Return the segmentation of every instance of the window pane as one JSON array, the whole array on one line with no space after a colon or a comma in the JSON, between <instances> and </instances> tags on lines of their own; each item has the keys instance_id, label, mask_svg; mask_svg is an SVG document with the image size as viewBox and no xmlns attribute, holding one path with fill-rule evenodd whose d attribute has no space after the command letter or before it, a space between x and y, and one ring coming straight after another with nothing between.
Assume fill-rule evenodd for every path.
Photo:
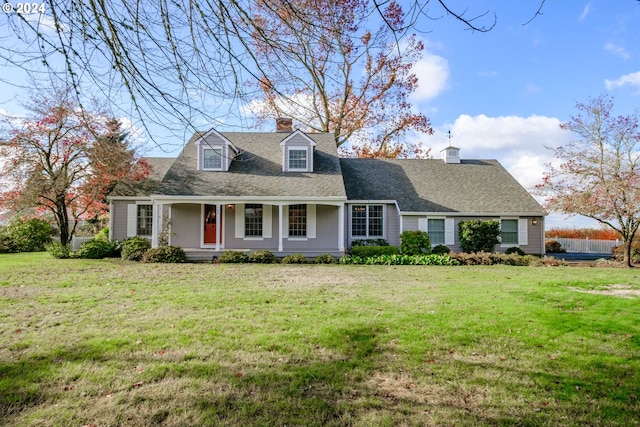
<instances>
[{"instance_id":1,"label":"window pane","mask_svg":"<svg viewBox=\"0 0 640 427\"><path fill-rule=\"evenodd\" d=\"M370 237L383 237L383 206L369 206L368 209L369 216L368 219L368 226L369 224L368 235Z\"/></svg>"},{"instance_id":2,"label":"window pane","mask_svg":"<svg viewBox=\"0 0 640 427\"><path fill-rule=\"evenodd\" d=\"M289 237L307 237L307 204L299 204L297 205L289 205Z\"/></svg>"},{"instance_id":3,"label":"window pane","mask_svg":"<svg viewBox=\"0 0 640 427\"><path fill-rule=\"evenodd\" d=\"M307 149L289 149L289 169L307 169Z\"/></svg>"},{"instance_id":4,"label":"window pane","mask_svg":"<svg viewBox=\"0 0 640 427\"><path fill-rule=\"evenodd\" d=\"M137 205L137 227L136 234L140 236L148 236L152 234L152 220L153 214L152 205Z\"/></svg>"},{"instance_id":5,"label":"window pane","mask_svg":"<svg viewBox=\"0 0 640 427\"><path fill-rule=\"evenodd\" d=\"M203 169L222 169L222 149L217 149L205 148L203 151Z\"/></svg>"},{"instance_id":6,"label":"window pane","mask_svg":"<svg viewBox=\"0 0 640 427\"><path fill-rule=\"evenodd\" d=\"M367 213L366 206L362 205L353 205L352 208L352 236L356 236L361 237L367 235L366 228L367 223L366 220Z\"/></svg>"},{"instance_id":7,"label":"window pane","mask_svg":"<svg viewBox=\"0 0 640 427\"><path fill-rule=\"evenodd\" d=\"M250 237L262 237L262 226L263 208L262 204L245 204L245 236Z\"/></svg>"},{"instance_id":8,"label":"window pane","mask_svg":"<svg viewBox=\"0 0 640 427\"><path fill-rule=\"evenodd\" d=\"M445 219L428 219L428 233L432 244L445 244Z\"/></svg>"},{"instance_id":9,"label":"window pane","mask_svg":"<svg viewBox=\"0 0 640 427\"><path fill-rule=\"evenodd\" d=\"M501 220L501 242L504 244L518 244L518 222L517 218L512 220Z\"/></svg>"}]
</instances>

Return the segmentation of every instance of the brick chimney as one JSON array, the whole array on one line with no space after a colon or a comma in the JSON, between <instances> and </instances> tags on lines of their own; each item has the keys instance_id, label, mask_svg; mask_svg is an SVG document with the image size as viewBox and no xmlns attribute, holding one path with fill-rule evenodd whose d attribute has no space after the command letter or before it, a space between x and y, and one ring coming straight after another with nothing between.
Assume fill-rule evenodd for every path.
<instances>
[{"instance_id":1,"label":"brick chimney","mask_svg":"<svg viewBox=\"0 0 640 427\"><path fill-rule=\"evenodd\" d=\"M281 133L288 133L292 132L292 119L290 118L276 118L276 132Z\"/></svg>"}]
</instances>

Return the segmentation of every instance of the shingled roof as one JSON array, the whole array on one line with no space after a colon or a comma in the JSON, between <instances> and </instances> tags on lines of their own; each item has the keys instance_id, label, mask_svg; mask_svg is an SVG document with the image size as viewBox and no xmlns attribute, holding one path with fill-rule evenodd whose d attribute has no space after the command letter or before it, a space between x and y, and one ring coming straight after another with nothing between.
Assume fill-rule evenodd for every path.
<instances>
[{"instance_id":1,"label":"shingled roof","mask_svg":"<svg viewBox=\"0 0 640 427\"><path fill-rule=\"evenodd\" d=\"M195 141L206 133L194 134L169 169L154 194L161 195L190 196L255 197L311 198L315 197L346 198L341 169L333 137L328 133L307 134L316 144L314 152L314 172L282 172L283 153L280 143L289 134L281 133L221 132L220 134L232 142L240 151L231 164L228 171L220 172L197 170L197 149Z\"/></svg>"},{"instance_id":2,"label":"shingled roof","mask_svg":"<svg viewBox=\"0 0 640 427\"><path fill-rule=\"evenodd\" d=\"M546 215L546 213L530 194L507 172L497 160L463 160L458 164L431 159L340 159L348 200L396 200L401 212L453 212L466 213Z\"/></svg>"},{"instance_id":3,"label":"shingled roof","mask_svg":"<svg viewBox=\"0 0 640 427\"><path fill-rule=\"evenodd\" d=\"M143 158L150 164L151 168L150 174L145 180L138 182L130 181L118 183L111 196L148 196L155 193L159 185L176 158L154 157Z\"/></svg>"}]
</instances>

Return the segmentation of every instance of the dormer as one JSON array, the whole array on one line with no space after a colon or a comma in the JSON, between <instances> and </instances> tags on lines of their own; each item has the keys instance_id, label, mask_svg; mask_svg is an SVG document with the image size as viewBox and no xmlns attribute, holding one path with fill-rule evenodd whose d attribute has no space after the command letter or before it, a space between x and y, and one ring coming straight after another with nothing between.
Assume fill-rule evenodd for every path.
<instances>
[{"instance_id":1,"label":"dormer","mask_svg":"<svg viewBox=\"0 0 640 427\"><path fill-rule=\"evenodd\" d=\"M232 160L239 151L232 142L215 130L211 129L195 141L197 152L197 170L208 171L228 171Z\"/></svg>"},{"instance_id":2,"label":"dormer","mask_svg":"<svg viewBox=\"0 0 640 427\"><path fill-rule=\"evenodd\" d=\"M449 146L442 150L441 151L441 158L445 163L458 164L460 163L460 148Z\"/></svg>"},{"instance_id":3,"label":"dormer","mask_svg":"<svg viewBox=\"0 0 640 427\"><path fill-rule=\"evenodd\" d=\"M315 141L299 130L296 130L289 134L286 138L282 140L280 144L282 148L282 172L313 172L313 153L316 145Z\"/></svg>"}]
</instances>

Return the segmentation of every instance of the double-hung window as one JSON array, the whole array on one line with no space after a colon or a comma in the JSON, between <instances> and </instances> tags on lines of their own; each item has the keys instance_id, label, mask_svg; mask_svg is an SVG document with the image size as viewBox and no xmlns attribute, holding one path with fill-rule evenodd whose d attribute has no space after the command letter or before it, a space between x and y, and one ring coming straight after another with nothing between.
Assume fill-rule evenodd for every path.
<instances>
[{"instance_id":1,"label":"double-hung window","mask_svg":"<svg viewBox=\"0 0 640 427\"><path fill-rule=\"evenodd\" d=\"M222 170L222 148L214 148L204 147L202 152L203 158L202 170Z\"/></svg>"},{"instance_id":2,"label":"double-hung window","mask_svg":"<svg viewBox=\"0 0 640 427\"><path fill-rule=\"evenodd\" d=\"M351 209L351 232L353 237L361 237L365 238L378 237L383 237L383 226L384 222L382 205L353 205Z\"/></svg>"},{"instance_id":3,"label":"double-hung window","mask_svg":"<svg viewBox=\"0 0 640 427\"><path fill-rule=\"evenodd\" d=\"M288 169L292 171L298 170L307 171L307 158L308 150L305 148L296 149L298 148L288 148Z\"/></svg>"},{"instance_id":4,"label":"double-hung window","mask_svg":"<svg viewBox=\"0 0 640 427\"><path fill-rule=\"evenodd\" d=\"M429 217L428 221L427 228L431 244L436 245L440 244L443 245L445 244L445 219L443 218L438 219L438 218L433 219Z\"/></svg>"},{"instance_id":5,"label":"double-hung window","mask_svg":"<svg viewBox=\"0 0 640 427\"><path fill-rule=\"evenodd\" d=\"M246 204L244 209L245 221L245 237L263 237L263 204Z\"/></svg>"},{"instance_id":6,"label":"double-hung window","mask_svg":"<svg viewBox=\"0 0 640 427\"><path fill-rule=\"evenodd\" d=\"M298 204L296 205L290 205L288 208L288 220L289 236L294 238L299 237L307 237L307 204Z\"/></svg>"},{"instance_id":7,"label":"double-hung window","mask_svg":"<svg viewBox=\"0 0 640 427\"><path fill-rule=\"evenodd\" d=\"M519 245L519 223L518 219L501 219L501 245Z\"/></svg>"},{"instance_id":8,"label":"double-hung window","mask_svg":"<svg viewBox=\"0 0 640 427\"><path fill-rule=\"evenodd\" d=\"M141 204L137 206L137 220L136 235L141 236L150 236L152 233L152 226L153 210L152 205L145 205Z\"/></svg>"}]
</instances>

